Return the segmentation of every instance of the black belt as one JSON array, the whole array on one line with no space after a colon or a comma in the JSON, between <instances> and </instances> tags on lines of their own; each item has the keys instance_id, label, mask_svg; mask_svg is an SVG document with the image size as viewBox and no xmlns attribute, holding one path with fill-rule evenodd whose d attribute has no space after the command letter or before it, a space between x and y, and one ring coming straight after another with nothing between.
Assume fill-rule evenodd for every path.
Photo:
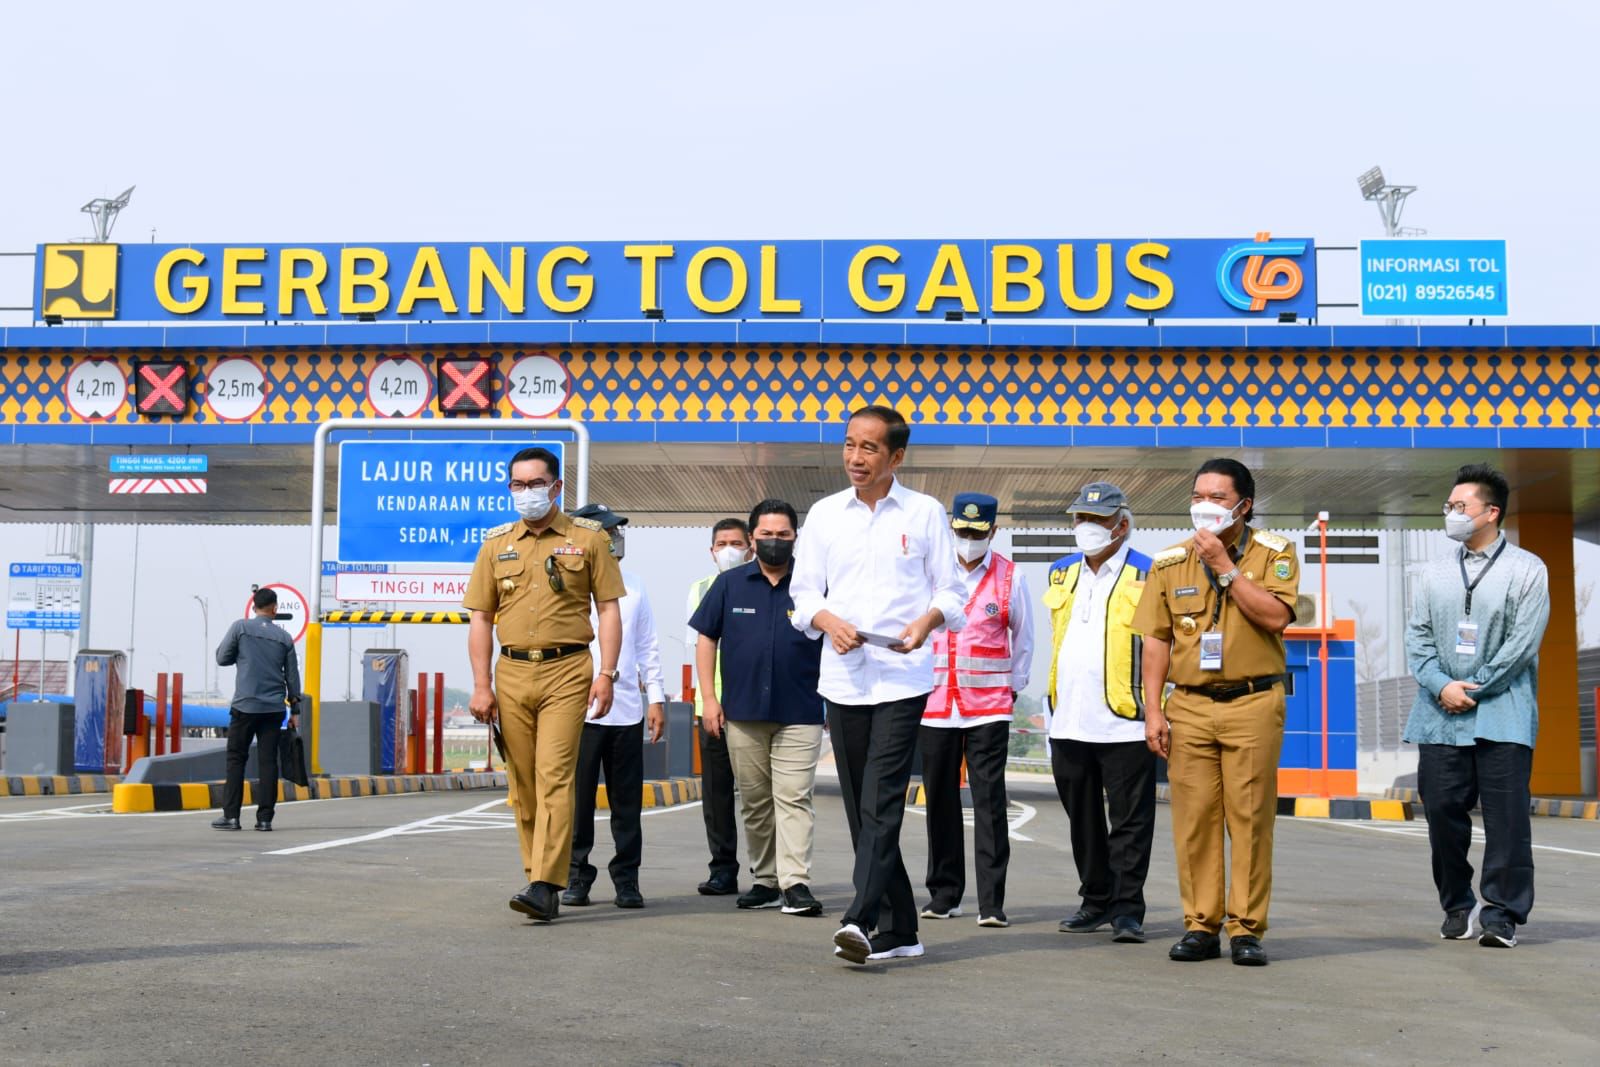
<instances>
[{"instance_id":1,"label":"black belt","mask_svg":"<svg viewBox=\"0 0 1600 1067\"><path fill-rule=\"evenodd\" d=\"M1192 686L1184 685L1178 687L1187 691L1203 695L1218 702L1230 702L1244 696L1258 692L1264 691L1288 678L1288 674L1276 674L1247 680L1242 682L1204 686Z\"/></svg>"},{"instance_id":2,"label":"black belt","mask_svg":"<svg viewBox=\"0 0 1600 1067\"><path fill-rule=\"evenodd\" d=\"M587 644L573 644L541 649L519 649L501 645L500 655L510 659L534 663L561 658L590 650Z\"/></svg>"}]
</instances>

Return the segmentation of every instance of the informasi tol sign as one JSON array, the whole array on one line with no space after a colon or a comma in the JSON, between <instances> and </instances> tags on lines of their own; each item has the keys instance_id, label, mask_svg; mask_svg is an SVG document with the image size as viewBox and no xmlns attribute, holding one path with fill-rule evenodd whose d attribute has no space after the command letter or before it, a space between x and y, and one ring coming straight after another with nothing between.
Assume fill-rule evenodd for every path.
<instances>
[{"instance_id":1,"label":"informasi tol sign","mask_svg":"<svg viewBox=\"0 0 1600 1067\"><path fill-rule=\"evenodd\" d=\"M1405 317L1438 316L1506 316L1508 310L1505 240L1444 240L1394 239L1390 240L1365 240L1360 243L1361 277L1361 310L1363 315Z\"/></svg>"},{"instance_id":2,"label":"informasi tol sign","mask_svg":"<svg viewBox=\"0 0 1600 1067\"><path fill-rule=\"evenodd\" d=\"M564 465L564 447L561 441L405 441L349 441L339 445L338 514L340 560L370 563L471 563L475 558L485 530L516 518L508 488L510 459L522 448L538 445L551 450Z\"/></svg>"}]
</instances>

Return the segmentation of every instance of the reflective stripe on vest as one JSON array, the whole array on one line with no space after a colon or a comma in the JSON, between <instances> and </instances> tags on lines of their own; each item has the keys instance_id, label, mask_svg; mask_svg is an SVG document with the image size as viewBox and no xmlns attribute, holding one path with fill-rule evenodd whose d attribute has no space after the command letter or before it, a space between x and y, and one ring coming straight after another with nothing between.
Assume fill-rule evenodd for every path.
<instances>
[{"instance_id":1,"label":"reflective stripe on vest","mask_svg":"<svg viewBox=\"0 0 1600 1067\"><path fill-rule=\"evenodd\" d=\"M928 699L923 718L982 717L1011 714L1011 677L1010 600L1014 563L998 553L991 553L988 569L965 608L966 621L962 630L953 635L941 628L934 636L935 688Z\"/></svg>"}]
</instances>

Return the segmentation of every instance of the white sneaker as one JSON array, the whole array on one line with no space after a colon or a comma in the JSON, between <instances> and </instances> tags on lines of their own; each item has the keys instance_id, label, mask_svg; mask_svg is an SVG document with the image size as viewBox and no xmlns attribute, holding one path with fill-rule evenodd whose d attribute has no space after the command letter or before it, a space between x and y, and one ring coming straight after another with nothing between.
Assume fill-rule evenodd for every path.
<instances>
[{"instance_id":1,"label":"white sneaker","mask_svg":"<svg viewBox=\"0 0 1600 1067\"><path fill-rule=\"evenodd\" d=\"M996 913L981 916L977 921L977 926L988 928L1005 928L1010 925L1008 919L1003 912L994 912Z\"/></svg>"},{"instance_id":2,"label":"white sneaker","mask_svg":"<svg viewBox=\"0 0 1600 1067\"><path fill-rule=\"evenodd\" d=\"M870 940L857 924L849 923L841 926L834 935L835 955L852 964L862 965L870 958L871 950Z\"/></svg>"},{"instance_id":3,"label":"white sneaker","mask_svg":"<svg viewBox=\"0 0 1600 1067\"><path fill-rule=\"evenodd\" d=\"M865 958L869 961L879 961L902 958L918 958L925 954L924 946L920 942L909 945L900 946L871 953Z\"/></svg>"},{"instance_id":4,"label":"white sneaker","mask_svg":"<svg viewBox=\"0 0 1600 1067\"><path fill-rule=\"evenodd\" d=\"M940 910L931 902L918 913L921 918L936 920L943 920L959 917L963 914L961 906L956 905L944 910Z\"/></svg>"}]
</instances>

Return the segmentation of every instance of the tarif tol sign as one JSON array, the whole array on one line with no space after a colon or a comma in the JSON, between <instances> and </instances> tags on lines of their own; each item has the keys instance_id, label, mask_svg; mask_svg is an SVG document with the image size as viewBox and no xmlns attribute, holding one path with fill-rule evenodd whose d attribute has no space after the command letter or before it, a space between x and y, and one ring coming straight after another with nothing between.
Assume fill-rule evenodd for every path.
<instances>
[{"instance_id":1,"label":"tarif tol sign","mask_svg":"<svg viewBox=\"0 0 1600 1067\"><path fill-rule=\"evenodd\" d=\"M1316 312L1316 277L1313 241L1259 234L1252 239L1100 239L740 241L317 245L43 245L38 248L36 315L163 322L244 320L321 321L370 315L378 319L445 321L640 321L646 314L672 320L943 320L954 311L971 318L1044 319L1173 317L1195 319L1271 317L1288 310L1309 318Z\"/></svg>"}]
</instances>

